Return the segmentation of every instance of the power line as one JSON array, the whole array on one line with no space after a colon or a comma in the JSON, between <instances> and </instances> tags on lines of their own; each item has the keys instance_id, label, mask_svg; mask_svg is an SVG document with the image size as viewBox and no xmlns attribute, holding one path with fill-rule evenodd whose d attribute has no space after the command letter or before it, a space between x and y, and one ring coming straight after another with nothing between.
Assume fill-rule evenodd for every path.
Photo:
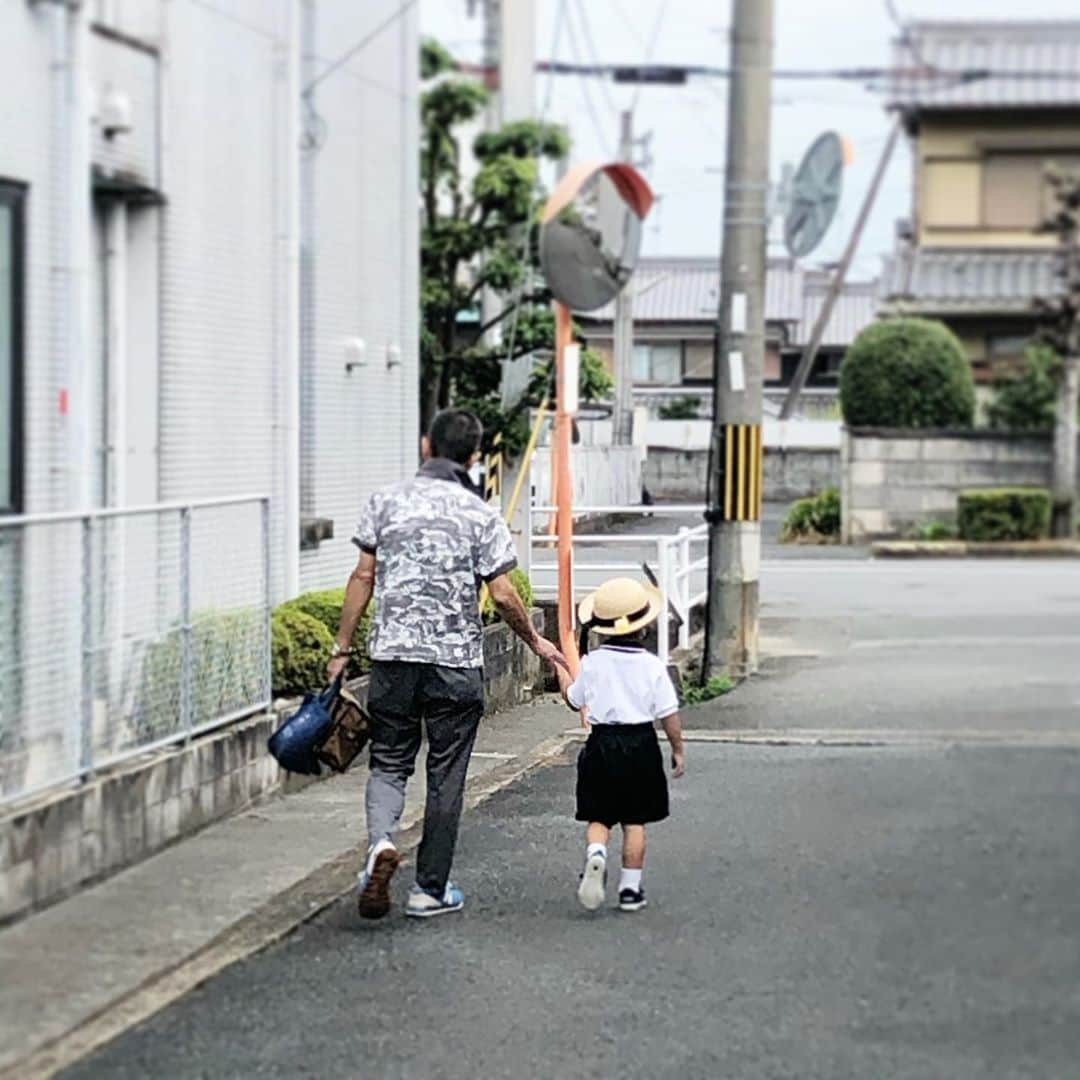
<instances>
[{"instance_id":1,"label":"power line","mask_svg":"<svg viewBox=\"0 0 1080 1080\"><path fill-rule=\"evenodd\" d=\"M416 4L419 0L404 0L400 7L386 19L348 50L337 60L316 77L302 90L302 94L308 95L319 85L347 63L356 55L404 15Z\"/></svg>"},{"instance_id":2,"label":"power line","mask_svg":"<svg viewBox=\"0 0 1080 1080\"><path fill-rule=\"evenodd\" d=\"M586 109L605 153L610 157L609 149L610 144L592 98L588 82L582 75L580 80ZM581 52L572 20L568 11L566 17L566 27L568 32L571 50L579 67L586 67L580 63ZM604 65L596 64L597 68Z\"/></svg>"},{"instance_id":3,"label":"power line","mask_svg":"<svg viewBox=\"0 0 1080 1080\"><path fill-rule=\"evenodd\" d=\"M599 57L588 16L583 0L575 0L577 12L581 25L588 55L593 62L599 62ZM618 115L618 109L615 103L608 85L606 81L601 83L601 88L607 106L613 115Z\"/></svg>"},{"instance_id":4,"label":"power line","mask_svg":"<svg viewBox=\"0 0 1080 1080\"><path fill-rule=\"evenodd\" d=\"M647 43L647 47L645 65L651 64L658 39L661 25L666 11L668 0L661 0L655 17L651 35ZM640 98L642 84L639 83L636 88L630 106L631 114L635 111Z\"/></svg>"}]
</instances>

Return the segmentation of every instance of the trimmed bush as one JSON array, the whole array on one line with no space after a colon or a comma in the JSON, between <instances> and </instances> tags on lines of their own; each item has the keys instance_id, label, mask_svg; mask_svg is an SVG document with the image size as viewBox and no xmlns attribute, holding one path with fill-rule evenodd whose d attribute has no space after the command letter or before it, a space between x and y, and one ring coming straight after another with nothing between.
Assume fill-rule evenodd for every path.
<instances>
[{"instance_id":1,"label":"trimmed bush","mask_svg":"<svg viewBox=\"0 0 1080 1080\"><path fill-rule=\"evenodd\" d=\"M671 420L689 420L698 419L702 402L700 397L689 395L675 398L659 407L658 414L660 419Z\"/></svg>"},{"instance_id":2,"label":"trimmed bush","mask_svg":"<svg viewBox=\"0 0 1080 1080\"><path fill-rule=\"evenodd\" d=\"M1023 365L1019 370L997 376L993 384L993 397L987 409L987 419L991 429L1019 433L1050 433L1054 428L1058 380L1061 369L1061 360L1054 351L1044 346L1033 346L1026 349Z\"/></svg>"},{"instance_id":3,"label":"trimmed bush","mask_svg":"<svg viewBox=\"0 0 1080 1080\"><path fill-rule=\"evenodd\" d=\"M971 541L1007 541L1044 539L1050 534L1051 502L1049 491L1039 488L1004 488L961 492L958 498L958 531L961 539Z\"/></svg>"},{"instance_id":4,"label":"trimmed bush","mask_svg":"<svg viewBox=\"0 0 1080 1080\"><path fill-rule=\"evenodd\" d=\"M273 683L274 693L279 696L296 696L322 687L326 681L325 670L335 638L319 620L301 610L283 605L274 612L272 619Z\"/></svg>"},{"instance_id":5,"label":"trimmed bush","mask_svg":"<svg viewBox=\"0 0 1080 1080\"><path fill-rule=\"evenodd\" d=\"M520 568L516 568L510 572L510 579L517 593L527 610L532 609L534 597L530 580L524 571ZM492 624L499 618L489 591L486 596L482 613L484 624Z\"/></svg>"},{"instance_id":6,"label":"trimmed bush","mask_svg":"<svg viewBox=\"0 0 1080 1080\"><path fill-rule=\"evenodd\" d=\"M879 322L864 329L846 352L840 375L840 401L845 422L851 427L869 426L909 429L972 427L975 411L975 390L970 364L957 337L940 322L910 318L898 318Z\"/></svg>"},{"instance_id":7,"label":"trimmed bush","mask_svg":"<svg viewBox=\"0 0 1080 1080\"><path fill-rule=\"evenodd\" d=\"M299 611L316 619L327 629L332 639L336 639L345 598L345 587L307 593L286 602L278 610ZM354 676L370 670L370 660L367 655L366 646L375 606L373 600L355 631L351 645L353 652L347 675Z\"/></svg>"},{"instance_id":8,"label":"trimmed bush","mask_svg":"<svg viewBox=\"0 0 1080 1080\"><path fill-rule=\"evenodd\" d=\"M836 488L828 488L817 495L799 500L792 505L782 527L781 538L785 543L800 539L830 538L839 536L841 527L841 505L839 493Z\"/></svg>"}]
</instances>

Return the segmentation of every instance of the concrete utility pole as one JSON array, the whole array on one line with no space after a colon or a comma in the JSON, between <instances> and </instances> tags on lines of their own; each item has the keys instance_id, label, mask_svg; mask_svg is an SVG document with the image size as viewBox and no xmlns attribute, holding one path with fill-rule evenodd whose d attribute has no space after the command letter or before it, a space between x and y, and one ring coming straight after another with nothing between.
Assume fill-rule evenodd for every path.
<instances>
[{"instance_id":1,"label":"concrete utility pole","mask_svg":"<svg viewBox=\"0 0 1080 1080\"><path fill-rule=\"evenodd\" d=\"M613 418L613 441L615 445L631 445L632 439L634 400L633 395L633 303L634 291L632 286L620 291L615 300L613 363L615 387L615 396ZM633 165L634 146L633 129L633 111L623 110L620 120L619 160ZM613 193L613 198L622 213L622 205Z\"/></svg>"},{"instance_id":2,"label":"concrete utility pole","mask_svg":"<svg viewBox=\"0 0 1080 1080\"><path fill-rule=\"evenodd\" d=\"M710 526L707 630L702 680L721 674L743 676L757 669L762 482L762 395L765 341L764 314L768 212L773 0L732 0L730 82L720 297L714 343L714 410L707 518Z\"/></svg>"}]
</instances>

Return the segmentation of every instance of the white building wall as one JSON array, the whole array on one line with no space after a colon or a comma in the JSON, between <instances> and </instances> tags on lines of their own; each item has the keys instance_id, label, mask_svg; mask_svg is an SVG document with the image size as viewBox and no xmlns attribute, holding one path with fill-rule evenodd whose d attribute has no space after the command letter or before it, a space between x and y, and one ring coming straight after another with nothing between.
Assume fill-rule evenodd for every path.
<instances>
[{"instance_id":1,"label":"white building wall","mask_svg":"<svg viewBox=\"0 0 1080 1080\"><path fill-rule=\"evenodd\" d=\"M307 126L318 135L315 153L315 368L305 404L304 451L310 462L303 502L305 513L333 520L335 536L301 557L302 589L342 586L356 555L350 539L361 504L372 490L410 475L418 465L419 439L417 406L419 317L418 122L418 16L415 7L385 29L343 67L319 85L311 99L316 115ZM322 0L315 7L316 71L321 72L402 6L398 0L369 0L360 6L348 0ZM346 371L346 341L364 341L364 365Z\"/></svg>"}]
</instances>

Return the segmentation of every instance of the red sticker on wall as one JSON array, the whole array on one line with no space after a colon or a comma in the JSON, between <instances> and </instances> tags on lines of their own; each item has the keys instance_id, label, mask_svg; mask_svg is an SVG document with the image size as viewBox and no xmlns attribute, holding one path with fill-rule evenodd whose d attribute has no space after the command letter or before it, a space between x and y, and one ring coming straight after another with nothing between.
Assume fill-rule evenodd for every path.
<instances>
[{"instance_id":1,"label":"red sticker on wall","mask_svg":"<svg viewBox=\"0 0 1080 1080\"><path fill-rule=\"evenodd\" d=\"M60 415L65 416L68 414L69 397L67 389L61 389L59 393L59 409Z\"/></svg>"}]
</instances>

